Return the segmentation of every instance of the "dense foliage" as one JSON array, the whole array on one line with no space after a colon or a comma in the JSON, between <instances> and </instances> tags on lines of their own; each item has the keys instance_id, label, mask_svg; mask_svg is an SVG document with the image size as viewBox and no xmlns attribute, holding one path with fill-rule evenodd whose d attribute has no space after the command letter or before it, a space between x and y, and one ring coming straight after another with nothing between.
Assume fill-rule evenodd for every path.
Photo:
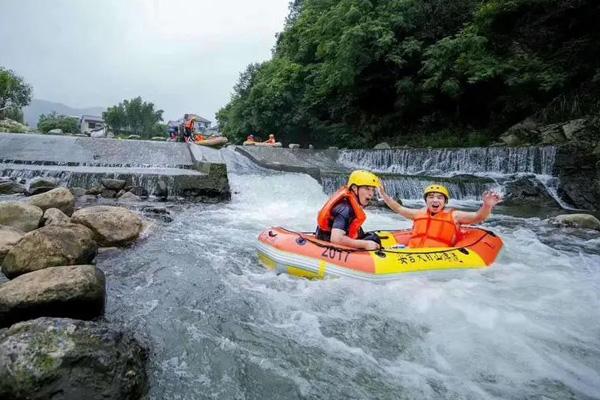
<instances>
[{"instance_id":1,"label":"dense foliage","mask_svg":"<svg viewBox=\"0 0 600 400\"><path fill-rule=\"evenodd\" d=\"M125 100L117 105L109 108L103 114L103 119L113 133L117 135L138 135L144 138L150 138L153 136L164 134L164 126L159 123L162 119L163 110L154 110L154 104L150 102L145 102L139 97L129 100Z\"/></svg>"},{"instance_id":2,"label":"dense foliage","mask_svg":"<svg viewBox=\"0 0 600 400\"><path fill-rule=\"evenodd\" d=\"M47 115L43 114L40 115L37 126L40 131L44 133L48 133L51 129L61 129L65 133L79 133L79 122L78 118L61 115L57 114L55 111Z\"/></svg>"},{"instance_id":3,"label":"dense foliage","mask_svg":"<svg viewBox=\"0 0 600 400\"><path fill-rule=\"evenodd\" d=\"M217 120L228 138L238 142L251 132L263 136L273 131L284 141L306 144L360 147L385 140L395 144L432 145L475 145L488 143L509 126L533 114L545 120L574 117L600 109L596 93L600 86L600 2L592 0L296 0L290 6L290 13L275 46L272 59L261 64L251 64L241 75L230 102L217 113Z\"/></svg>"},{"instance_id":4,"label":"dense foliage","mask_svg":"<svg viewBox=\"0 0 600 400\"><path fill-rule=\"evenodd\" d=\"M0 67L0 119L9 118L22 122L22 115L21 108L29 104L31 100L31 96L32 90L31 86L24 82L22 78L16 75L13 71Z\"/></svg>"}]
</instances>

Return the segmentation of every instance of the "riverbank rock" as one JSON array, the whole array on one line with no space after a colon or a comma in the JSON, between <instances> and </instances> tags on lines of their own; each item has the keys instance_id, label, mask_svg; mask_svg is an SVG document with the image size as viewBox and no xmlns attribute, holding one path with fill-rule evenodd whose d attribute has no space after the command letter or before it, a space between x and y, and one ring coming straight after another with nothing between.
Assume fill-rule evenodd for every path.
<instances>
[{"instance_id":1,"label":"riverbank rock","mask_svg":"<svg viewBox=\"0 0 600 400\"><path fill-rule=\"evenodd\" d=\"M42 209L36 206L19 202L7 202L3 203L0 203L0 225L4 225L13 227L25 232L28 232L38 228L40 224L40 221L43 215Z\"/></svg>"},{"instance_id":2,"label":"riverbank rock","mask_svg":"<svg viewBox=\"0 0 600 400\"><path fill-rule=\"evenodd\" d=\"M0 177L0 194L17 194L24 193L26 190L25 186L9 178Z\"/></svg>"},{"instance_id":3,"label":"riverbank rock","mask_svg":"<svg viewBox=\"0 0 600 400\"><path fill-rule=\"evenodd\" d=\"M30 195L34 195L50 191L50 190L55 189L58 185L57 181L51 178L43 177L36 177L31 180L28 185L27 194Z\"/></svg>"},{"instance_id":4,"label":"riverbank rock","mask_svg":"<svg viewBox=\"0 0 600 400\"><path fill-rule=\"evenodd\" d=\"M383 142L374 146L373 149L391 149L391 147L387 142Z\"/></svg>"},{"instance_id":5,"label":"riverbank rock","mask_svg":"<svg viewBox=\"0 0 600 400\"><path fill-rule=\"evenodd\" d=\"M50 208L44 212L42 219L42 225L64 225L70 223L71 220L68 216L58 209L54 208Z\"/></svg>"},{"instance_id":6,"label":"riverbank rock","mask_svg":"<svg viewBox=\"0 0 600 400\"><path fill-rule=\"evenodd\" d=\"M118 197L120 201L130 202L134 202L142 200L141 199L141 198L130 192L125 192L120 196Z\"/></svg>"},{"instance_id":7,"label":"riverbank rock","mask_svg":"<svg viewBox=\"0 0 600 400\"><path fill-rule=\"evenodd\" d=\"M97 243L93 240L94 234L89 228L79 224L67 224L65 225L49 225L28 233L7 253L2 264L2 272L10 279L23 274L49 267L84 264L90 264L97 252Z\"/></svg>"},{"instance_id":8,"label":"riverbank rock","mask_svg":"<svg viewBox=\"0 0 600 400\"><path fill-rule=\"evenodd\" d=\"M24 235L24 232L12 227L0 225L0 264L6 255L10 250L13 247L19 242Z\"/></svg>"},{"instance_id":9,"label":"riverbank rock","mask_svg":"<svg viewBox=\"0 0 600 400\"><path fill-rule=\"evenodd\" d=\"M85 188L79 187L71 187L69 189L74 196L75 197L79 197L83 196L87 194L87 190Z\"/></svg>"},{"instance_id":10,"label":"riverbank rock","mask_svg":"<svg viewBox=\"0 0 600 400\"><path fill-rule=\"evenodd\" d=\"M556 201L548 192L545 186L533 176L525 176L506 183L505 187L506 193L502 204L510 206L515 206L524 205L540 207L560 207Z\"/></svg>"},{"instance_id":11,"label":"riverbank rock","mask_svg":"<svg viewBox=\"0 0 600 400\"><path fill-rule=\"evenodd\" d=\"M104 273L92 265L73 265L47 268L21 275L10 281L0 285L0 327L5 327L17 322L45 316L85 319L93 319L103 314L106 295L105 280Z\"/></svg>"},{"instance_id":12,"label":"riverbank rock","mask_svg":"<svg viewBox=\"0 0 600 400\"><path fill-rule=\"evenodd\" d=\"M142 220L137 214L123 207L103 206L94 206L81 209L74 213L72 217L72 222L84 225L93 231L95 240L103 247L118 246L124 246L134 241L138 238L142 228Z\"/></svg>"},{"instance_id":13,"label":"riverbank rock","mask_svg":"<svg viewBox=\"0 0 600 400\"><path fill-rule=\"evenodd\" d=\"M576 228L589 229L600 231L600 221L595 216L588 214L578 213L580 214L572 214L560 215L552 218L548 220L549 223L556 226Z\"/></svg>"},{"instance_id":14,"label":"riverbank rock","mask_svg":"<svg viewBox=\"0 0 600 400\"><path fill-rule=\"evenodd\" d=\"M118 191L124 188L126 184L126 180L104 178L100 181L105 188L113 190Z\"/></svg>"},{"instance_id":15,"label":"riverbank rock","mask_svg":"<svg viewBox=\"0 0 600 400\"><path fill-rule=\"evenodd\" d=\"M59 187L44 193L32 196L27 199L27 203L34 205L40 208L44 211L50 208L57 208L69 216L74 212L75 198L71 192L71 191L63 187Z\"/></svg>"},{"instance_id":16,"label":"riverbank rock","mask_svg":"<svg viewBox=\"0 0 600 400\"><path fill-rule=\"evenodd\" d=\"M35 320L19 323L0 331L0 398L36 400L49 399L80 399L91 400L120 399L135 400L143 398L147 391L147 379L144 366L149 352L128 332L124 332L115 325L86 321L57 318L40 318Z\"/></svg>"}]
</instances>

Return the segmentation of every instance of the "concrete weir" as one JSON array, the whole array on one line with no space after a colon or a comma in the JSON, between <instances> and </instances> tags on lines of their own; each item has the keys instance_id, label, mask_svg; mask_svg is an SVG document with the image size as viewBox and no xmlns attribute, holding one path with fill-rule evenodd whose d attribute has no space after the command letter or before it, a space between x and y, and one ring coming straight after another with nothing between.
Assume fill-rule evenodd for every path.
<instances>
[{"instance_id":1,"label":"concrete weir","mask_svg":"<svg viewBox=\"0 0 600 400\"><path fill-rule=\"evenodd\" d=\"M209 154L212 149L198 149L196 145L179 143L45 135L0 133L0 176L7 176L16 179L28 179L40 176L57 178L66 187L82 187L87 189L99 185L103 178L112 178L126 180L130 186L140 186L146 189L150 195L164 195L166 187L169 198L184 198L191 200L211 202L230 199L230 194L226 167L223 161Z\"/></svg>"}]
</instances>

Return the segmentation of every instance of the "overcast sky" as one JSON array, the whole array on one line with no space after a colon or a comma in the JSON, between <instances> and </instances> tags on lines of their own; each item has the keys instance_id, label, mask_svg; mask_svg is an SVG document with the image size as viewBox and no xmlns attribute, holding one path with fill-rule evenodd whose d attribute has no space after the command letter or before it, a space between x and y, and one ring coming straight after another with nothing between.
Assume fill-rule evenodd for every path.
<instances>
[{"instance_id":1,"label":"overcast sky","mask_svg":"<svg viewBox=\"0 0 600 400\"><path fill-rule=\"evenodd\" d=\"M232 89L239 76L248 64L269 59L275 42L275 33L282 31L290 0L11 0L0 0L0 66L14 70L33 86L33 97L63 103L72 107L112 106L123 100L139 96L165 111L164 120L174 119L187 112L197 113L213 121L215 112L229 101Z\"/></svg>"}]
</instances>

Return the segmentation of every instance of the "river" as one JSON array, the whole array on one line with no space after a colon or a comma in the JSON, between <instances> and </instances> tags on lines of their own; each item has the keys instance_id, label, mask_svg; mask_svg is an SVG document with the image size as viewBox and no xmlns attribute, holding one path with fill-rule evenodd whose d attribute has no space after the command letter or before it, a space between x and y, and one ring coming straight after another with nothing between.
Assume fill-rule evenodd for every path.
<instances>
[{"instance_id":1,"label":"river","mask_svg":"<svg viewBox=\"0 0 600 400\"><path fill-rule=\"evenodd\" d=\"M489 269L408 274L398 281L377 284L342 278L313 282L273 273L259 266L254 248L259 231L278 224L295 230L313 231L318 210L328 197L319 183L308 175L271 172L238 164L229 159L232 201L218 204L166 203L174 220L169 223L158 221L148 235L131 248L100 253L96 263L107 274L108 296L106 319L132 328L151 345L152 353L149 360L150 399L600 399L600 238L590 232L566 232L549 226L538 217L521 218L501 208L485 225L503 238L505 246L496 263ZM382 208L369 209L366 230L409 227L410 223ZM453 206L472 209L478 204L475 200L454 201Z\"/></svg>"}]
</instances>

